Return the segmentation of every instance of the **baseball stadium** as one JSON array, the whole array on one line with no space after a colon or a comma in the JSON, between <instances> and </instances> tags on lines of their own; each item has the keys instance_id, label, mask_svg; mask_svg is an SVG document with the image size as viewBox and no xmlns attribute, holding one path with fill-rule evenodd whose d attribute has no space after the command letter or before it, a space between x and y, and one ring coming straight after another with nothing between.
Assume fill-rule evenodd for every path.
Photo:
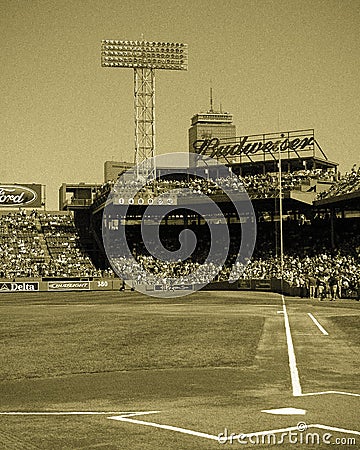
<instances>
[{"instance_id":1,"label":"baseball stadium","mask_svg":"<svg viewBox=\"0 0 360 450\"><path fill-rule=\"evenodd\" d=\"M360 396L359 372L360 226L360 167L341 174L327 149L322 147L314 129L265 131L255 135L238 135L230 113L214 109L211 88L209 110L193 115L188 132L189 148L164 155L155 155L154 77L157 69L187 70L187 45L178 43L103 40L101 58L102 67L134 69L135 154L131 161L98 161L104 168L103 184L63 183L59 188L58 211L48 211L42 183L0 185L0 243L1 374L0 447L4 449L154 449L277 448L359 448L360 438L358 415Z\"/></svg>"}]
</instances>

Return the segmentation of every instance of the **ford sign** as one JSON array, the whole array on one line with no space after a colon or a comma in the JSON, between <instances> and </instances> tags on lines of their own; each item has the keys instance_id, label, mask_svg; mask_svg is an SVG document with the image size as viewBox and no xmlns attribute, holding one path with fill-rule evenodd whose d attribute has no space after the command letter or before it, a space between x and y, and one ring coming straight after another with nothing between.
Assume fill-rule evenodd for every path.
<instances>
[{"instance_id":1,"label":"ford sign","mask_svg":"<svg viewBox=\"0 0 360 450\"><path fill-rule=\"evenodd\" d=\"M26 206L35 203L38 197L38 193L34 190L29 187L20 185L0 185L0 206Z\"/></svg>"}]
</instances>

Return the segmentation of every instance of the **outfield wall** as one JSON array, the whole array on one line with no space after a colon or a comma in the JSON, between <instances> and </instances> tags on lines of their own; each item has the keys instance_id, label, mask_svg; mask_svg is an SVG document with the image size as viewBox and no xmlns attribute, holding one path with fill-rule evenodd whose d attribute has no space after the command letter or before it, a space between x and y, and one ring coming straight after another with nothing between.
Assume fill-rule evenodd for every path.
<instances>
[{"instance_id":1,"label":"outfield wall","mask_svg":"<svg viewBox=\"0 0 360 450\"><path fill-rule=\"evenodd\" d=\"M232 283L228 281L210 283L202 289L207 291L216 290L251 290L272 291L272 280L268 279L251 279L249 280L238 280Z\"/></svg>"},{"instance_id":2,"label":"outfield wall","mask_svg":"<svg viewBox=\"0 0 360 450\"><path fill-rule=\"evenodd\" d=\"M118 291L122 286L122 280L115 278L83 279L50 279L28 278L16 278L11 281L7 279L0 279L0 293L23 292L53 292L76 291ZM274 280L251 279L253 280L239 280L232 283L227 281L210 283L202 288L198 285L194 284L180 285L173 285L170 290L182 290L193 291L201 289L207 291L236 291L240 290L259 291L270 291L281 292L281 284L280 280L272 279ZM164 291L168 289L165 285L146 285L141 289L144 293L149 292ZM296 291L297 288L291 288L287 283L283 283L283 292L286 294L299 296L301 293Z\"/></svg>"},{"instance_id":3,"label":"outfield wall","mask_svg":"<svg viewBox=\"0 0 360 450\"><path fill-rule=\"evenodd\" d=\"M59 279L17 278L11 281L7 279L0 279L0 294L4 293L19 292L56 292L79 291L118 291L124 288L122 280L118 278L77 279ZM196 291L200 290L207 291L261 291L282 293L286 295L298 297L307 297L306 289L297 287L290 286L286 281L282 282L278 279L252 279L250 280L238 280L232 283L227 281L221 282L213 282L203 287L197 284L175 285L170 287L162 285L148 285L136 286L136 290L153 295L158 291L161 298L161 292L168 291L192 291ZM360 299L360 289L359 291L350 293L344 292L344 298L348 297ZM125 289L130 289L128 284Z\"/></svg>"}]
</instances>

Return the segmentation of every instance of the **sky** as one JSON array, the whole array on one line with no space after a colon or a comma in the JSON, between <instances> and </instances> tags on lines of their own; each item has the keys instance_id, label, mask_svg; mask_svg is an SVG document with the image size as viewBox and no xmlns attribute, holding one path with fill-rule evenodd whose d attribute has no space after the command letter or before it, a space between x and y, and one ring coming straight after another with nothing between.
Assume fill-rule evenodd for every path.
<instances>
[{"instance_id":1,"label":"sky","mask_svg":"<svg viewBox=\"0 0 360 450\"><path fill-rule=\"evenodd\" d=\"M192 115L210 108L209 93L211 84L213 91L214 108L232 113L238 136L262 133L313 128L317 140L331 161L339 162L339 171L344 172L359 162L360 123L359 116L360 94L360 2L356 0L173 0L0 0L1 71L0 76L0 144L1 152L0 183L40 183L46 185L47 210L58 210L58 189L62 183L102 183L105 160L134 161L134 145L133 69L102 68L100 64L101 40L106 39L182 42L188 44L189 58L188 71L156 70L156 153L181 152L188 150L188 130Z\"/></svg>"}]
</instances>

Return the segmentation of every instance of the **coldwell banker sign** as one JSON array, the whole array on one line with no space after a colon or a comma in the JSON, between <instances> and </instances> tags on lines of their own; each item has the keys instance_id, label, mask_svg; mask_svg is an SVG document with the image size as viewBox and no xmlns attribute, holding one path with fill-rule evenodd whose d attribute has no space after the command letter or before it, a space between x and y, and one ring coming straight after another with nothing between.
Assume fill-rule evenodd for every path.
<instances>
[{"instance_id":1,"label":"coldwell banker sign","mask_svg":"<svg viewBox=\"0 0 360 450\"><path fill-rule=\"evenodd\" d=\"M0 207L41 207L41 201L42 193L40 184L0 184Z\"/></svg>"}]
</instances>

